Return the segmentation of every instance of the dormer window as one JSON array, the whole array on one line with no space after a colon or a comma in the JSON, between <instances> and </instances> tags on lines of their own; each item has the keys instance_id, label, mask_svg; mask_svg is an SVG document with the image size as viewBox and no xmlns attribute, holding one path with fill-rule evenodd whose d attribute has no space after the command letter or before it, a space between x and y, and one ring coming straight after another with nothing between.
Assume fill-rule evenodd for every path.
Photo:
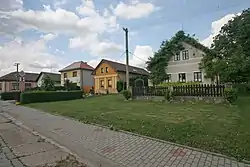
<instances>
[{"instance_id":1,"label":"dormer window","mask_svg":"<svg viewBox=\"0 0 250 167\"><path fill-rule=\"evenodd\" d=\"M108 73L109 72L109 68L107 66L106 68L106 73Z\"/></svg>"},{"instance_id":2,"label":"dormer window","mask_svg":"<svg viewBox=\"0 0 250 167\"><path fill-rule=\"evenodd\" d=\"M174 61L180 61L180 53L176 53L176 55L174 57Z\"/></svg>"},{"instance_id":3,"label":"dormer window","mask_svg":"<svg viewBox=\"0 0 250 167\"><path fill-rule=\"evenodd\" d=\"M183 60L188 60L189 58L189 54L188 50L184 50L186 51L182 51L182 56Z\"/></svg>"},{"instance_id":4,"label":"dormer window","mask_svg":"<svg viewBox=\"0 0 250 167\"><path fill-rule=\"evenodd\" d=\"M102 67L101 69L101 73L104 73L104 69Z\"/></svg>"}]
</instances>

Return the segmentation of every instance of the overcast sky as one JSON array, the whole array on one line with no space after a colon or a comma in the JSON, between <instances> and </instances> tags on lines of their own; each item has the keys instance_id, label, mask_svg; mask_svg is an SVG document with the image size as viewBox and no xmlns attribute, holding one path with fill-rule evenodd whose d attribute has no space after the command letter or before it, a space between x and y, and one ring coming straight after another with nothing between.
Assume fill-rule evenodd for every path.
<instances>
[{"instance_id":1,"label":"overcast sky","mask_svg":"<svg viewBox=\"0 0 250 167\"><path fill-rule=\"evenodd\" d=\"M145 67L145 62L159 47L162 40L168 39L181 29L190 34L195 36L200 42L207 46L211 45L213 37L219 32L220 28L237 14L250 6L250 0L212 0L208 1L202 0L0 0L0 75L2 75L15 70L14 63L19 61L21 64L20 68L26 71L40 72L41 71L52 71L56 72L61 68L75 61L83 60L87 62L94 67L103 58L124 62L125 58L124 51L124 33L121 27L127 27L129 31L130 64Z\"/></svg>"}]
</instances>

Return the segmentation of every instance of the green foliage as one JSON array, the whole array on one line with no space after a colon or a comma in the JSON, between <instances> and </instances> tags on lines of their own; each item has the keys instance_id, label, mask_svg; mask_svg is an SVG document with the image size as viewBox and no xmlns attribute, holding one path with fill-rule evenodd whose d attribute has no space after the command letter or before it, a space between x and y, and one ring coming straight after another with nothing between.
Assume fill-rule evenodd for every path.
<instances>
[{"instance_id":1,"label":"green foliage","mask_svg":"<svg viewBox=\"0 0 250 167\"><path fill-rule=\"evenodd\" d=\"M201 62L200 67L204 69L206 73L208 78L215 78L218 74L221 82L228 82L239 83L246 82L250 81L250 51L249 53L250 47L250 9L247 9L223 26L219 34L215 37L213 42L212 49L213 53L207 54Z\"/></svg>"},{"instance_id":2,"label":"green foliage","mask_svg":"<svg viewBox=\"0 0 250 167\"><path fill-rule=\"evenodd\" d=\"M4 92L2 93L1 94L1 100L15 100L19 101L20 97L20 92Z\"/></svg>"},{"instance_id":3,"label":"green foliage","mask_svg":"<svg viewBox=\"0 0 250 167\"><path fill-rule=\"evenodd\" d=\"M164 96L167 101L170 102L173 98L173 92L171 90L167 89L166 93L165 91L165 96Z\"/></svg>"},{"instance_id":4,"label":"green foliage","mask_svg":"<svg viewBox=\"0 0 250 167\"><path fill-rule=\"evenodd\" d=\"M41 87L42 90L46 91L50 91L54 90L55 84L54 86L54 81L52 80L51 79L47 74L43 79Z\"/></svg>"},{"instance_id":5,"label":"green foliage","mask_svg":"<svg viewBox=\"0 0 250 167\"><path fill-rule=\"evenodd\" d=\"M249 95L250 93L250 83L240 83L236 84L233 84L233 88L236 89L237 93L237 94L242 95Z\"/></svg>"},{"instance_id":6,"label":"green foliage","mask_svg":"<svg viewBox=\"0 0 250 167\"><path fill-rule=\"evenodd\" d=\"M123 92L123 96L124 96L126 100L128 100L132 97L132 93L128 90L124 90Z\"/></svg>"},{"instance_id":7,"label":"green foliage","mask_svg":"<svg viewBox=\"0 0 250 167\"><path fill-rule=\"evenodd\" d=\"M117 81L117 91L120 92L124 89L124 85L125 86L123 81Z\"/></svg>"},{"instance_id":8,"label":"green foliage","mask_svg":"<svg viewBox=\"0 0 250 167\"><path fill-rule=\"evenodd\" d=\"M165 82L158 85L162 87L175 86L179 86L194 85L199 85L202 83L198 82L185 82L187 83L179 82L168 82L170 83Z\"/></svg>"},{"instance_id":9,"label":"green foliage","mask_svg":"<svg viewBox=\"0 0 250 167\"><path fill-rule=\"evenodd\" d=\"M238 97L237 95L237 91L234 89L230 88L226 88L224 92L224 98L230 103L232 103L236 101Z\"/></svg>"},{"instance_id":10,"label":"green foliage","mask_svg":"<svg viewBox=\"0 0 250 167\"><path fill-rule=\"evenodd\" d=\"M78 99L82 98L82 91L71 91L59 92L46 91L42 92L27 92L21 93L21 103L24 104L32 103L43 102L60 101L71 100Z\"/></svg>"},{"instance_id":11,"label":"green foliage","mask_svg":"<svg viewBox=\"0 0 250 167\"><path fill-rule=\"evenodd\" d=\"M163 41L161 45L159 50L155 53L153 57L150 57L146 64L147 64L147 68L150 72L150 78L155 86L156 85L157 85L169 78L168 77L165 72L166 67L168 66L168 63L172 56L184 49L182 45L182 41L183 42L187 43L197 48L209 53L210 51L209 49L202 45L195 39L194 38L189 36L190 35L186 35L184 31L180 31L175 34L176 35L169 40L167 40Z\"/></svg>"},{"instance_id":12,"label":"green foliage","mask_svg":"<svg viewBox=\"0 0 250 167\"><path fill-rule=\"evenodd\" d=\"M80 90L82 89L78 86L77 85L77 84L72 82L67 79L66 78L64 85L65 89L69 91L76 90Z\"/></svg>"}]
</instances>

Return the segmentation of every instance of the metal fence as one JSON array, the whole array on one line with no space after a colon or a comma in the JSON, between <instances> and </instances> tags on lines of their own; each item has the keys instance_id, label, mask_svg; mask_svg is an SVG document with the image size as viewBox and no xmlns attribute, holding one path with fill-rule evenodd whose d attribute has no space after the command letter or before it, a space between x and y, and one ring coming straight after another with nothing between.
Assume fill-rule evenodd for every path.
<instances>
[{"instance_id":1,"label":"metal fence","mask_svg":"<svg viewBox=\"0 0 250 167\"><path fill-rule=\"evenodd\" d=\"M181 86L163 87L134 87L132 88L132 92L133 96L164 96L169 88L171 91L172 89L174 97L175 96L211 96L218 97L223 96L225 87L224 85L203 84L198 84L200 85L189 85Z\"/></svg>"}]
</instances>

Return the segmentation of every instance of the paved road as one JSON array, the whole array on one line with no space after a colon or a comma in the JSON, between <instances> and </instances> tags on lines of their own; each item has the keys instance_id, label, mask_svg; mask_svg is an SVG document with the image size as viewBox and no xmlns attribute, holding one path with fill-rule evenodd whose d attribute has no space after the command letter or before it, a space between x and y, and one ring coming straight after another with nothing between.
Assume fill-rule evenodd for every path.
<instances>
[{"instance_id":1,"label":"paved road","mask_svg":"<svg viewBox=\"0 0 250 167\"><path fill-rule=\"evenodd\" d=\"M48 164L52 164L59 160L66 158L68 154L61 149L50 143L49 143L37 136L16 125L4 117L0 115L0 167L24 167L28 166L32 167L40 165Z\"/></svg>"},{"instance_id":2,"label":"paved road","mask_svg":"<svg viewBox=\"0 0 250 167\"><path fill-rule=\"evenodd\" d=\"M189 167L247 167L247 165L222 156L218 156L213 154L186 148L169 143L166 143L125 133L118 132L107 129L78 122L64 117L51 115L37 110L5 103L0 101L3 110L3 114L7 113L19 121L23 122L27 126L33 128L34 130L68 148L81 157L86 159L97 166L102 163L102 167L122 166L127 167L174 167L178 166Z\"/></svg>"}]
</instances>

